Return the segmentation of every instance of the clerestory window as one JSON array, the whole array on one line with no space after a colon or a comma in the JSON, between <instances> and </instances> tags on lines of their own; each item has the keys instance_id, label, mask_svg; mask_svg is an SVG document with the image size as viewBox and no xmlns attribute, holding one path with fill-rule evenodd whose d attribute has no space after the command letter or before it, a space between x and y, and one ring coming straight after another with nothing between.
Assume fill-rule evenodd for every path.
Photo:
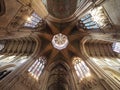
<instances>
[{"instance_id":1,"label":"clerestory window","mask_svg":"<svg viewBox=\"0 0 120 90\"><path fill-rule=\"evenodd\" d=\"M42 72L44 68L46 62L46 58L45 57L41 57L39 58L38 58L28 70L29 74L35 79L38 80L40 75L41 75Z\"/></svg>"},{"instance_id":2,"label":"clerestory window","mask_svg":"<svg viewBox=\"0 0 120 90\"><path fill-rule=\"evenodd\" d=\"M35 28L39 25L38 24L42 22L43 21L42 18L40 18L34 11L34 14L33 12L29 18L28 16L26 23L25 21L24 27Z\"/></svg>"},{"instance_id":3,"label":"clerestory window","mask_svg":"<svg viewBox=\"0 0 120 90\"><path fill-rule=\"evenodd\" d=\"M90 70L89 69L85 63L85 62L81 60L82 59L78 57L74 57L73 60L73 62L76 73L80 80L84 80L83 79L88 77L91 76Z\"/></svg>"}]
</instances>

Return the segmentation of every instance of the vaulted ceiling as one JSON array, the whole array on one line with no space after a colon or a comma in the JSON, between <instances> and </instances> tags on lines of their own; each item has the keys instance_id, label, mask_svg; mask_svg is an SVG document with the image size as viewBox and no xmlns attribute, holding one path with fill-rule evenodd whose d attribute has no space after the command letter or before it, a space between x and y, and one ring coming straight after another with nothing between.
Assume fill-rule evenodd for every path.
<instances>
[{"instance_id":1,"label":"vaulted ceiling","mask_svg":"<svg viewBox=\"0 0 120 90\"><path fill-rule=\"evenodd\" d=\"M74 13L77 7L77 1L79 0L47 0L47 5L46 6L49 13L53 16L57 18L64 18L68 17Z\"/></svg>"},{"instance_id":2,"label":"vaulted ceiling","mask_svg":"<svg viewBox=\"0 0 120 90\"><path fill-rule=\"evenodd\" d=\"M97 32L93 30L89 31L88 30L80 27L78 29L78 22L83 14L84 16L85 11L87 12L91 7L95 5L99 5L102 1L101 0L93 1L85 0L87 1L81 0L32 0L34 1L26 0L13 0L5 1L7 0L2 0L0 3L0 7L2 7L0 11L1 11L0 22L0 39L10 39L23 37L34 37L35 39L36 35L41 41L41 48L40 55L47 56L51 61L55 59L57 59L57 57L61 57L62 58L66 61L70 60L73 56L82 56L81 48L80 48L82 44L84 38L90 36L91 39L95 39L95 40L91 40L86 42L85 47L86 51L89 51L87 52L91 57L92 51L88 50L87 47L89 47L89 49L92 49L90 45L92 45L89 43L92 43L96 45L99 45L101 49L101 44L104 45L108 45L104 43L104 41L113 43L110 41L113 40L115 34L113 30L112 29L106 29L106 31L98 30ZM55 48L54 47L52 44L52 40L54 36L54 35L58 34L61 33L66 36L67 36L69 44L68 45L65 49L59 50ZM36 28L26 28L24 27L24 23L26 22L28 17L30 17L33 12L35 12L43 19L44 23L40 24L42 25ZM100 56L102 56L102 52L100 51L99 51ZM111 30L111 32L106 34L103 34L110 31L108 30ZM25 39L24 38L23 42L26 40L27 43L27 40ZM97 42L99 43L96 43L96 40L99 40ZM113 52L111 52L111 55L113 55ZM98 55L96 54L92 55L94 56ZM19 43L19 38L16 42L18 41ZM14 2L12 5L11 2ZM13 41L11 40L10 40L11 42ZM45 27L40 27L43 26ZM110 40L107 39L109 38Z\"/></svg>"},{"instance_id":3,"label":"vaulted ceiling","mask_svg":"<svg viewBox=\"0 0 120 90\"><path fill-rule=\"evenodd\" d=\"M104 0L1 0L0 3L0 40L4 40L6 42L5 47L1 52L1 54L12 55L27 55L29 56L33 54L39 56L46 56L47 58L47 63L49 64L54 63L58 61L66 63L70 65L72 65L72 58L76 56L78 56L84 59L86 59L86 57L117 57L117 54L112 51L112 46L111 48L112 42L117 38L113 36L118 35L117 39L119 39L119 34L115 32L114 24L104 31L99 28L99 30L90 30L82 28L82 27L78 28L78 22L81 18L83 16L93 7L95 8L96 6L101 4ZM69 81L66 80L66 74L68 77L67 71L64 66L64 64L59 63L55 65L54 66L52 71L51 69L51 72L49 80L49 90L54 90L59 87L61 89L65 90L69 87L68 86ZM37 14L42 18L44 22L42 24L35 28L28 28L24 27L25 21L26 23L28 16L29 18L34 11ZM65 48L60 50L54 47L52 43L53 37L58 34L60 34L61 33L64 35L68 38L68 44ZM58 38L59 42L55 41L58 43L62 41ZM107 54L106 50L107 48L108 52ZM40 26L45 26L43 27Z\"/></svg>"}]
</instances>

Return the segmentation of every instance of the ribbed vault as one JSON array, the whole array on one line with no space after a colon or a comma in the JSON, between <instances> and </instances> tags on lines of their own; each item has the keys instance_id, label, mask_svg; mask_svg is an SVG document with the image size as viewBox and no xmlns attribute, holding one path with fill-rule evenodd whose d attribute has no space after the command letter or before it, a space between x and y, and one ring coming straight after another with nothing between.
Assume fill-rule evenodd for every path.
<instances>
[{"instance_id":1,"label":"ribbed vault","mask_svg":"<svg viewBox=\"0 0 120 90\"><path fill-rule=\"evenodd\" d=\"M65 67L61 64L57 64L53 69L52 67L52 71L51 69L48 81L48 90L67 90L69 86L69 81L67 80L69 80L68 76L68 72Z\"/></svg>"},{"instance_id":2,"label":"ribbed vault","mask_svg":"<svg viewBox=\"0 0 120 90\"><path fill-rule=\"evenodd\" d=\"M4 0L0 0L0 18L3 22L0 22L0 42L5 47L0 51L0 55L1 63L7 57L16 56L16 58L12 58L11 62L8 63L9 65L3 66L0 70L4 70L10 67L15 67L19 64L13 62L26 55L26 62L27 63L22 63L20 67L14 70L9 74L12 77L3 78L3 83L0 87L0 89L4 90L8 90L10 87L10 90L50 90L89 90L93 90L100 86L104 90L109 89L109 86L106 81L109 81L110 85L114 84L111 78L106 75L97 65L92 62L92 58L114 58L118 57L116 53L112 50L112 43L105 38L113 38L114 33L112 32L107 36L102 32L101 27L93 30L93 28L88 30L87 26L81 21L81 17L87 14L86 12L90 10L92 7L95 8L105 0L15 0L14 5L11 4L11 1L6 1L4 4ZM84 75L85 79L83 81L81 78L83 73L85 75L85 66L81 66L83 61L88 69L89 68L94 78L89 79ZM61 49L56 48L52 42L52 41L56 41L59 47L59 43L63 43L66 38L67 43L65 47ZM78 57L82 59L74 65L73 62L73 57ZM76 73L78 73L74 67L76 64L79 69L79 73L81 74L81 77L78 77ZM39 21L35 20L35 19L40 18L32 15L32 12L41 17ZM55 35L65 35L62 37L58 37L57 39L53 40ZM25 27L26 22L33 27ZM84 37L88 37L88 39L84 41ZM41 60L40 57L45 57L45 59ZM45 3L46 5L43 4L42 1L46 1ZM115 84L114 87L116 87L119 85ZM33 17L36 18L32 21ZM31 18L31 21L27 20ZM6 8L6 13L4 12ZM102 35L97 35L100 33ZM107 41L102 41L105 39ZM46 62L43 64L44 60ZM4 15L4 18L1 17ZM5 5L7 5L6 7L5 9ZM86 22L88 23L92 21ZM91 26L93 25L89 25L89 27ZM57 42L58 38L59 42ZM117 90L119 89L114 89ZM7 63L7 59L6 62Z\"/></svg>"},{"instance_id":3,"label":"ribbed vault","mask_svg":"<svg viewBox=\"0 0 120 90\"><path fill-rule=\"evenodd\" d=\"M92 40L87 40L84 45L85 49L85 53L86 52L88 56L93 57L115 57L113 58L117 57L117 55L112 49L112 44L114 43L111 42L94 39L90 39Z\"/></svg>"},{"instance_id":4,"label":"ribbed vault","mask_svg":"<svg viewBox=\"0 0 120 90\"><path fill-rule=\"evenodd\" d=\"M28 56L32 54L35 50L37 43L34 39L35 38L27 37L22 37L24 38L9 39L2 40L6 43L4 43L4 47L1 51L0 53L3 55L8 56L14 55L19 56Z\"/></svg>"},{"instance_id":5,"label":"ribbed vault","mask_svg":"<svg viewBox=\"0 0 120 90\"><path fill-rule=\"evenodd\" d=\"M72 74L70 73L72 73L70 69L70 67L66 62L59 58L58 60L48 65L48 68L47 66L49 73L47 83L47 88L45 89L50 90L72 90L70 89L75 88L73 84L75 82L72 82L73 78Z\"/></svg>"}]
</instances>

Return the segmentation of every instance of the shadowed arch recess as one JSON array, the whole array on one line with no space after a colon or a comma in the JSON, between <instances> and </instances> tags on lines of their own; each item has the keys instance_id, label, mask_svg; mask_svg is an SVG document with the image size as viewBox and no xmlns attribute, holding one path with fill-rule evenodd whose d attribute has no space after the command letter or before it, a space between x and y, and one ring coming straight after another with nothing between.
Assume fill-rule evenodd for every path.
<instances>
[{"instance_id":1,"label":"shadowed arch recess","mask_svg":"<svg viewBox=\"0 0 120 90\"><path fill-rule=\"evenodd\" d=\"M70 85L71 81L71 79L70 81L71 77L69 73L69 66L68 66L61 62L54 62L57 64L51 64L49 67L50 74L49 74L47 86L48 87L47 90L69 90Z\"/></svg>"},{"instance_id":2,"label":"shadowed arch recess","mask_svg":"<svg viewBox=\"0 0 120 90\"><path fill-rule=\"evenodd\" d=\"M2 16L5 12L6 11L5 4L4 0L0 0L0 16Z\"/></svg>"}]
</instances>

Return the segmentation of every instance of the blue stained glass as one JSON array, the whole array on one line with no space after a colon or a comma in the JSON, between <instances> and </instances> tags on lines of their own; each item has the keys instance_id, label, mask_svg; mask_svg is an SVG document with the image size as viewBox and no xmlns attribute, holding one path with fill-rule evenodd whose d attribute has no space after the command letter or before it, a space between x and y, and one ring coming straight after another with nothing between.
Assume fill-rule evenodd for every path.
<instances>
[{"instance_id":1,"label":"blue stained glass","mask_svg":"<svg viewBox=\"0 0 120 90\"><path fill-rule=\"evenodd\" d=\"M30 27L35 28L35 25L33 25L29 23L25 23L24 26L26 27Z\"/></svg>"},{"instance_id":2,"label":"blue stained glass","mask_svg":"<svg viewBox=\"0 0 120 90\"><path fill-rule=\"evenodd\" d=\"M31 20L38 23L40 20L32 16L31 15Z\"/></svg>"},{"instance_id":3,"label":"blue stained glass","mask_svg":"<svg viewBox=\"0 0 120 90\"><path fill-rule=\"evenodd\" d=\"M33 21L29 23L33 24L32 25L36 26L38 23Z\"/></svg>"},{"instance_id":4,"label":"blue stained glass","mask_svg":"<svg viewBox=\"0 0 120 90\"><path fill-rule=\"evenodd\" d=\"M37 23L41 22L42 18L39 17L36 13L32 13L32 15L30 17L30 21L26 21L24 25L26 27L34 28L39 24Z\"/></svg>"},{"instance_id":5,"label":"blue stained glass","mask_svg":"<svg viewBox=\"0 0 120 90\"><path fill-rule=\"evenodd\" d=\"M99 27L95 25L96 26L88 26L87 29L98 29Z\"/></svg>"},{"instance_id":6,"label":"blue stained glass","mask_svg":"<svg viewBox=\"0 0 120 90\"><path fill-rule=\"evenodd\" d=\"M118 52L116 53L120 53L120 42L114 42L112 46L113 51Z\"/></svg>"},{"instance_id":7,"label":"blue stained glass","mask_svg":"<svg viewBox=\"0 0 120 90\"><path fill-rule=\"evenodd\" d=\"M29 74L34 78L37 80L39 79L39 77L41 74L44 68L44 63L45 65L46 60L44 60L45 58L44 57L40 57L40 58L36 60L33 64L34 65L30 65L32 66L28 69Z\"/></svg>"},{"instance_id":8,"label":"blue stained glass","mask_svg":"<svg viewBox=\"0 0 120 90\"><path fill-rule=\"evenodd\" d=\"M37 17L39 16L35 13L32 13L32 16Z\"/></svg>"},{"instance_id":9,"label":"blue stained glass","mask_svg":"<svg viewBox=\"0 0 120 90\"><path fill-rule=\"evenodd\" d=\"M83 22L87 29L98 29L99 27L99 25L95 22L92 20L92 18L91 14L89 14L87 15L82 18L81 19L82 23Z\"/></svg>"},{"instance_id":10,"label":"blue stained glass","mask_svg":"<svg viewBox=\"0 0 120 90\"><path fill-rule=\"evenodd\" d=\"M97 24L94 22L89 22L91 23L86 23L85 26L92 26Z\"/></svg>"},{"instance_id":11,"label":"blue stained glass","mask_svg":"<svg viewBox=\"0 0 120 90\"><path fill-rule=\"evenodd\" d=\"M43 18L39 17L36 13L33 13L32 16L40 20Z\"/></svg>"},{"instance_id":12,"label":"blue stained glass","mask_svg":"<svg viewBox=\"0 0 120 90\"><path fill-rule=\"evenodd\" d=\"M87 19L82 22L85 23L92 22L92 19L90 18Z\"/></svg>"}]
</instances>

